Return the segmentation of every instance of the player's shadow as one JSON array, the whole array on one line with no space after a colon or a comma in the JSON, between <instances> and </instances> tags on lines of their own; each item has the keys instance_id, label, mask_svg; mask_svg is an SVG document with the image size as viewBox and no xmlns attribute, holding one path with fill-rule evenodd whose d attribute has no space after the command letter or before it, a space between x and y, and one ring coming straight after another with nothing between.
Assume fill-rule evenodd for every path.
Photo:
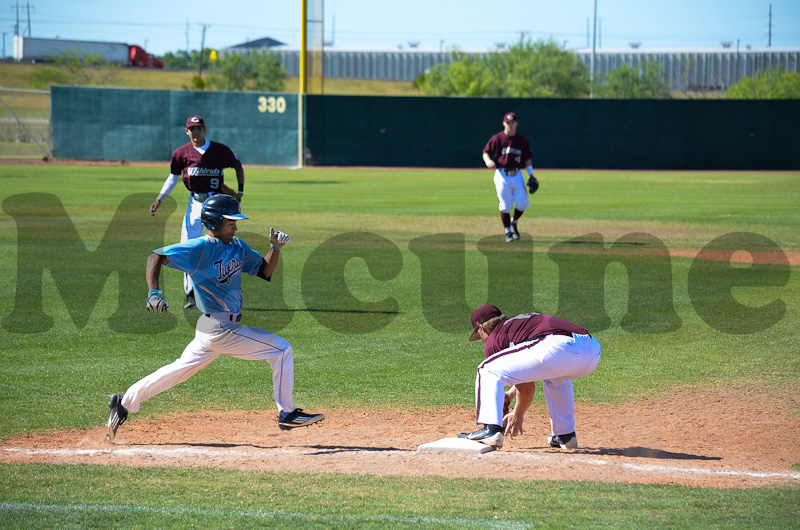
<instances>
[{"instance_id":1,"label":"player's shadow","mask_svg":"<svg viewBox=\"0 0 800 530\"><path fill-rule=\"evenodd\" d=\"M582 448L573 452L578 452L586 454L609 456L619 456L631 458L647 458L667 460L699 460L703 461L722 460L722 457L717 457L684 453L678 453L642 447L631 447L627 448Z\"/></svg>"},{"instance_id":2,"label":"player's shadow","mask_svg":"<svg viewBox=\"0 0 800 530\"><path fill-rule=\"evenodd\" d=\"M250 447L256 449L271 450L280 449L283 445L263 446L245 443L238 444L230 443L214 443L192 442L174 442L172 443L158 443L136 444L126 444L127 447L131 447L138 446L142 447L163 446L181 446L188 447L211 448L225 448L227 449L241 447Z\"/></svg>"},{"instance_id":3,"label":"player's shadow","mask_svg":"<svg viewBox=\"0 0 800 530\"><path fill-rule=\"evenodd\" d=\"M334 313L357 314L369 314L392 315L396 315L405 314L399 311L386 311L364 310L348 310L328 309L306 308L261 308L249 307L244 309L244 311L265 312L297 312L320 313Z\"/></svg>"},{"instance_id":4,"label":"player's shadow","mask_svg":"<svg viewBox=\"0 0 800 530\"><path fill-rule=\"evenodd\" d=\"M316 449L319 451L308 454L315 455L319 455L341 453L358 452L360 451L367 452L401 451L401 448L391 447L370 447L348 446L336 446L316 445L312 445L308 448Z\"/></svg>"},{"instance_id":5,"label":"player's shadow","mask_svg":"<svg viewBox=\"0 0 800 530\"><path fill-rule=\"evenodd\" d=\"M295 185L322 185L341 184L345 182L343 181L319 180L292 180L290 181L270 181L270 184L286 184L294 186Z\"/></svg>"}]
</instances>

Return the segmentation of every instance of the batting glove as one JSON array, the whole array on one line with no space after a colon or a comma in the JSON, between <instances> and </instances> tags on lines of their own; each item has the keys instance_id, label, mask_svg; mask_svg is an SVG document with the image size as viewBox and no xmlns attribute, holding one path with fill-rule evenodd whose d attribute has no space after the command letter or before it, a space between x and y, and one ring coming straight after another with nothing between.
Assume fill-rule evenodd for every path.
<instances>
[{"instance_id":1,"label":"batting glove","mask_svg":"<svg viewBox=\"0 0 800 530\"><path fill-rule=\"evenodd\" d=\"M146 306L148 310L153 313L164 313L168 312L168 304L166 300L161 296L163 294L163 290L157 289L153 289L149 291Z\"/></svg>"},{"instance_id":2,"label":"batting glove","mask_svg":"<svg viewBox=\"0 0 800 530\"><path fill-rule=\"evenodd\" d=\"M272 249L280 250L284 245L290 241L290 236L284 232L278 231L271 227L270 230L270 241Z\"/></svg>"}]
</instances>

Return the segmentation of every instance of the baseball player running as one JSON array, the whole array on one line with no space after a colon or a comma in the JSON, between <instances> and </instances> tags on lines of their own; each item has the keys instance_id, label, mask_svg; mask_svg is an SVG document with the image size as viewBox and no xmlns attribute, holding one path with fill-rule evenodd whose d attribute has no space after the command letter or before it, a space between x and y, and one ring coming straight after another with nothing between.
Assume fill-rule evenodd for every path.
<instances>
[{"instance_id":1,"label":"baseball player running","mask_svg":"<svg viewBox=\"0 0 800 530\"><path fill-rule=\"evenodd\" d=\"M485 359L478 367L475 388L477 415L477 423L484 426L473 433L462 433L459 437L471 439L495 447L502 447L504 433L512 437L523 433L523 419L533 400L536 381L541 381L550 418L551 434L546 438L549 446L575 450L578 446L575 430L573 380L589 375L596 368L601 356L600 344L586 329L564 319L537 313L529 313L507 317L495 305L487 304L475 309L471 319L473 330L470 341L482 340L485 344L484 351ZM515 400L514 409L504 415L504 406ZM504 391L505 386L512 386L508 392Z\"/></svg>"},{"instance_id":2,"label":"baseball player running","mask_svg":"<svg viewBox=\"0 0 800 530\"><path fill-rule=\"evenodd\" d=\"M492 136L484 148L482 156L486 167L495 170L493 178L499 203L500 217L505 230L505 236L506 242L512 242L520 238L517 223L524 212L529 206L529 200L522 174L523 167L529 176L528 185L531 194L535 193L538 188L538 180L533 176L532 159L532 153L527 139L521 134L517 132L518 121L516 113L510 112L505 115L503 121L504 130ZM515 209L513 219L511 217L511 208Z\"/></svg>"},{"instance_id":3,"label":"baseball player running","mask_svg":"<svg viewBox=\"0 0 800 530\"><path fill-rule=\"evenodd\" d=\"M204 121L201 116L194 115L187 119L185 130L191 141L176 149L172 156L170 172L156 200L150 207L150 214L154 216L164 198L172 192L181 176L184 184L191 193L184 217L181 232L181 242L202 236L203 228L200 218L202 204L208 197L218 193L225 193L233 196L240 201L244 192L244 171L241 163L233 151L223 144L206 139ZM224 184L223 168L232 167L236 172L238 184L238 193L234 192ZM186 303L183 307L187 309L195 305L195 297L189 275L184 275L184 288L186 295Z\"/></svg>"},{"instance_id":4,"label":"baseball player running","mask_svg":"<svg viewBox=\"0 0 800 530\"><path fill-rule=\"evenodd\" d=\"M149 311L158 313L168 311L168 305L159 286L161 268L165 265L190 275L196 290L197 305L202 314L197 321L195 336L177 360L134 383L123 395L112 394L109 405L110 412L107 424L107 438L113 441L120 425L124 423L129 413L137 413L144 401L187 380L222 354L246 360L266 360L272 368L274 397L279 412L278 425L283 430L310 425L324 419L324 414L310 414L294 408L293 397L294 376L292 347L284 338L265 330L240 325L242 304L241 283L242 272L270 281L279 260L281 249L290 239L287 234L270 228L271 249L265 257L250 248L248 244L236 237L237 221L248 218L241 213L240 204L233 196L218 194L207 199L202 205L200 219L209 231L205 236L154 250L147 261L146 278L150 290L146 306Z\"/></svg>"}]
</instances>

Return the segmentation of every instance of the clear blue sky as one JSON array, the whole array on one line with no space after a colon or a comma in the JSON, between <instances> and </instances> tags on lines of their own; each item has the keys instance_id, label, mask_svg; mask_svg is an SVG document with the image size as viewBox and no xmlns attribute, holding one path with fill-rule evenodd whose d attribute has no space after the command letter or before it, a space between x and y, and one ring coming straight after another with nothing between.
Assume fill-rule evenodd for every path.
<instances>
[{"instance_id":1,"label":"clear blue sky","mask_svg":"<svg viewBox=\"0 0 800 530\"><path fill-rule=\"evenodd\" d=\"M165 0L3 0L0 4L0 25L5 36L6 55L11 55L17 12L15 5L19 4L19 33L28 35L28 3L30 7L30 32L32 37L119 42L143 45L153 54L200 48L203 23L206 27L205 47L215 49L269 36L297 48L300 44L300 0L199 0L187 1ZM521 38L552 39L571 48L587 48L587 24L592 19L595 0L325 0L325 40L333 42L332 49L409 49L408 41L419 42L419 48L430 50L458 48L483 51L496 48L496 42L514 43ZM641 49L721 48L721 40L761 48L768 45L769 9L772 4L772 47L800 47L800 0L598 0L598 46L602 49L629 48L629 42L641 42Z\"/></svg>"}]
</instances>

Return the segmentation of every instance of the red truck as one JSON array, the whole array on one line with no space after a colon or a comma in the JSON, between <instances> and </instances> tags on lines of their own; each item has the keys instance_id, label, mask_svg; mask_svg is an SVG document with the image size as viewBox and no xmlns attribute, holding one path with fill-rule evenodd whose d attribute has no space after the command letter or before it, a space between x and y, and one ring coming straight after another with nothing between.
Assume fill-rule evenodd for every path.
<instances>
[{"instance_id":1,"label":"red truck","mask_svg":"<svg viewBox=\"0 0 800 530\"><path fill-rule=\"evenodd\" d=\"M96 54L108 62L132 67L153 68L164 68L164 63L147 52L142 47L125 43L119 43L35 38L20 36L14 36L14 42L13 57L16 62L34 63L51 61L68 51L78 53L81 57Z\"/></svg>"},{"instance_id":2,"label":"red truck","mask_svg":"<svg viewBox=\"0 0 800 530\"><path fill-rule=\"evenodd\" d=\"M129 66L135 67L154 68L164 68L164 62L156 58L151 54L147 53L143 48L137 45L129 45Z\"/></svg>"}]
</instances>

